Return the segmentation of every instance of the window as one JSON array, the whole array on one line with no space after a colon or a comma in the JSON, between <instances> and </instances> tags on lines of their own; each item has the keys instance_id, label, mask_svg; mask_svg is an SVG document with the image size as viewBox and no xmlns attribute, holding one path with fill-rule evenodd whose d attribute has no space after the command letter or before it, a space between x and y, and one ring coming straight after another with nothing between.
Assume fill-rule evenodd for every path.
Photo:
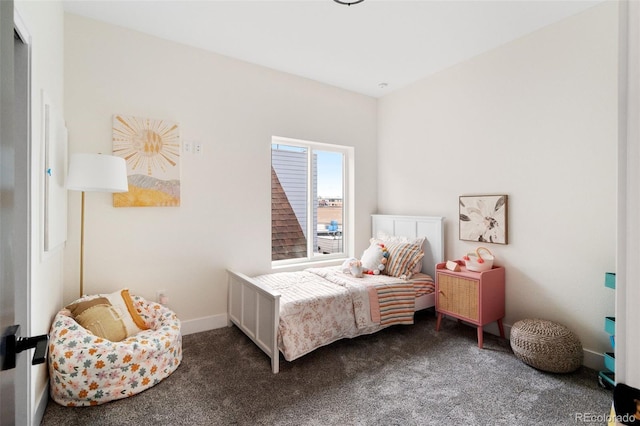
<instances>
[{"instance_id":1,"label":"window","mask_svg":"<svg viewBox=\"0 0 640 426\"><path fill-rule=\"evenodd\" d=\"M349 204L348 189L348 166L352 156L353 148L277 137L273 137L272 142L271 192L272 208L272 261L278 264L298 263L335 258L344 257L349 225L347 221Z\"/></svg>"}]
</instances>

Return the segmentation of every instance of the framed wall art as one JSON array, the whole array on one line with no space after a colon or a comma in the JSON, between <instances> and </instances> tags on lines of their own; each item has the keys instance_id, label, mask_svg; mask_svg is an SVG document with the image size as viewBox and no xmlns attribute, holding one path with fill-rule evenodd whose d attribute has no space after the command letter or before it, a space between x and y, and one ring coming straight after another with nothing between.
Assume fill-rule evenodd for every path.
<instances>
[{"instance_id":1,"label":"framed wall art","mask_svg":"<svg viewBox=\"0 0 640 426\"><path fill-rule=\"evenodd\" d=\"M180 141L179 124L172 121L114 114L113 121L113 154L126 159L129 191L124 193L114 193L113 198L115 207L176 207L180 205Z\"/></svg>"},{"instance_id":2,"label":"framed wall art","mask_svg":"<svg viewBox=\"0 0 640 426\"><path fill-rule=\"evenodd\" d=\"M459 196L459 239L462 240L486 243L508 244L508 225L507 223L508 199L507 195L468 195L470 196Z\"/></svg>"},{"instance_id":3,"label":"framed wall art","mask_svg":"<svg viewBox=\"0 0 640 426\"><path fill-rule=\"evenodd\" d=\"M63 246L67 238L67 190L65 186L67 169L67 152L68 138L67 131L62 114L51 102L45 92L43 92L43 115L44 157L44 229L43 248L45 252L51 252Z\"/></svg>"}]
</instances>

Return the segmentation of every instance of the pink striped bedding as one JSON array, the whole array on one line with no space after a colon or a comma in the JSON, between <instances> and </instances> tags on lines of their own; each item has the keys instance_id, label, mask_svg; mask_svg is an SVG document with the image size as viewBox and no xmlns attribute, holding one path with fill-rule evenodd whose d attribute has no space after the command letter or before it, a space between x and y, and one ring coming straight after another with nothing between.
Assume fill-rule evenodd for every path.
<instances>
[{"instance_id":1,"label":"pink striped bedding","mask_svg":"<svg viewBox=\"0 0 640 426\"><path fill-rule=\"evenodd\" d=\"M415 311L415 299L417 297L431 293L435 290L435 284L431 276L421 273L416 273L410 280L388 284L381 283L368 286L369 298L371 309L371 317L372 321L381 325L385 325L403 324L408 325L413 324L413 315Z\"/></svg>"}]
</instances>

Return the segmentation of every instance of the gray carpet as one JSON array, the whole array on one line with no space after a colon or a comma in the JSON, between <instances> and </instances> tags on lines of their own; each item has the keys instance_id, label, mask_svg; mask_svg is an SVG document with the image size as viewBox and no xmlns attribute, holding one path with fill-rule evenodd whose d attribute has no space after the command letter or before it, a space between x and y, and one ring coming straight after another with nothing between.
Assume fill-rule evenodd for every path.
<instances>
[{"instance_id":1,"label":"gray carpet","mask_svg":"<svg viewBox=\"0 0 640 426\"><path fill-rule=\"evenodd\" d=\"M568 375L544 373L525 365L513 356L508 341L485 334L484 350L477 348L475 328L453 321L444 321L440 332L435 333L435 319L432 311L417 314L415 325L391 327L373 335L339 341L292 362L281 361L281 373L271 374L269 360L236 326L185 336L183 344L184 357L181 365L174 373L156 386L133 397L94 407L68 408L49 401L42 425L367 425L556 425L601 424L611 405L611 391L600 388L597 381L597 372L584 367Z\"/></svg>"}]
</instances>

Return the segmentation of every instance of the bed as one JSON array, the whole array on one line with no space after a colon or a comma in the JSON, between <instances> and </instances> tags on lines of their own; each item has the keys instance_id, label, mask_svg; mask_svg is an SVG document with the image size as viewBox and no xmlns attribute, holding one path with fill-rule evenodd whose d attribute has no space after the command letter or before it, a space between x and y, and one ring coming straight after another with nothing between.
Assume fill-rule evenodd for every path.
<instances>
[{"instance_id":1,"label":"bed","mask_svg":"<svg viewBox=\"0 0 640 426\"><path fill-rule=\"evenodd\" d=\"M298 358L317 348L343 338L350 338L375 332L395 324L412 324L413 312L435 306L435 296L432 276L435 277L435 265L444 259L443 217L383 215L372 215L372 238L381 237L383 241L392 241L395 237L407 241L414 241L423 238L422 251L424 255L419 262L421 273L414 273L400 278L383 275L366 275L362 278L357 278L346 272L339 266L318 268L308 268L302 271L267 274L251 277L236 271L228 270L228 311L229 325L236 325L262 350L271 358L272 373L278 373L280 352L288 362ZM385 297L391 297L392 302L387 304ZM421 288L420 296L414 291ZM390 259L400 258L392 255Z\"/></svg>"}]
</instances>

